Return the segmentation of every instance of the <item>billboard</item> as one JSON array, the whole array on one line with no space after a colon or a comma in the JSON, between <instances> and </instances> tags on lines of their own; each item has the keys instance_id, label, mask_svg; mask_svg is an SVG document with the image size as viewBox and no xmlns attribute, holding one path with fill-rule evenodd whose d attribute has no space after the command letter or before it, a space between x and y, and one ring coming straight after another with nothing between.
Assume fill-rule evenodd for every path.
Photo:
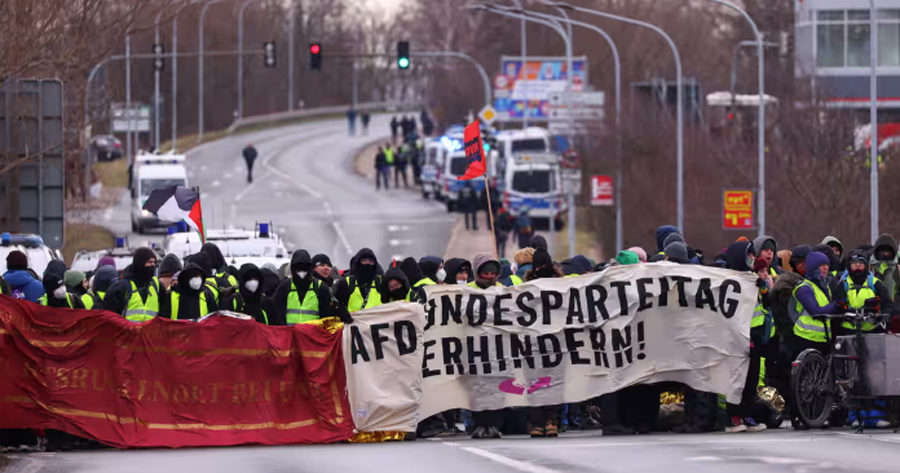
<instances>
[{"instance_id":1,"label":"billboard","mask_svg":"<svg viewBox=\"0 0 900 473\"><path fill-rule=\"evenodd\" d=\"M723 215L723 229L753 229L753 191L747 190L724 190Z\"/></svg>"},{"instance_id":2,"label":"billboard","mask_svg":"<svg viewBox=\"0 0 900 473\"><path fill-rule=\"evenodd\" d=\"M569 75L566 57L532 57L524 58L504 56L501 60L501 70L494 80L494 106L501 121L521 121L526 118L537 121L548 121L551 117L551 95L565 92ZM587 64L586 57L573 57L572 66L573 91L582 91L587 83Z\"/></svg>"}]
</instances>

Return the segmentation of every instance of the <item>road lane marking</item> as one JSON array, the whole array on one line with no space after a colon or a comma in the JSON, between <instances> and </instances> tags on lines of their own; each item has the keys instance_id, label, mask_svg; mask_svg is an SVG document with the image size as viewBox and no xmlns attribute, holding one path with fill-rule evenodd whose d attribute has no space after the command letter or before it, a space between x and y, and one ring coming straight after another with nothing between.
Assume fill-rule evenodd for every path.
<instances>
[{"instance_id":1,"label":"road lane marking","mask_svg":"<svg viewBox=\"0 0 900 473\"><path fill-rule=\"evenodd\" d=\"M312 196L317 199L322 199L323 196L305 184L286 173L270 165L269 165L268 161L263 162L263 166L270 171L293 183Z\"/></svg>"},{"instance_id":2,"label":"road lane marking","mask_svg":"<svg viewBox=\"0 0 900 473\"><path fill-rule=\"evenodd\" d=\"M474 447L462 447L461 450L474 454L511 468L527 473L558 473L558 471L535 464L506 457L489 451Z\"/></svg>"},{"instance_id":3,"label":"road lane marking","mask_svg":"<svg viewBox=\"0 0 900 473\"><path fill-rule=\"evenodd\" d=\"M342 228L338 222L332 220L332 225L339 238L341 243L348 254L351 255L353 254L351 246Z\"/></svg>"},{"instance_id":4,"label":"road lane marking","mask_svg":"<svg viewBox=\"0 0 900 473\"><path fill-rule=\"evenodd\" d=\"M222 183L218 180L214 180L211 184L211 187L219 187L221 184Z\"/></svg>"}]
</instances>

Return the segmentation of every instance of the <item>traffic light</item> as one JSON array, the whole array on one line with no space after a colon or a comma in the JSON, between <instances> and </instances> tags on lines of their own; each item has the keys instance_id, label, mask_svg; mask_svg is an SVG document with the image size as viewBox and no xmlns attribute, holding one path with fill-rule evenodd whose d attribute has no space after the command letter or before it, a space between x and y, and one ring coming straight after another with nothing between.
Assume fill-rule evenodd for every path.
<instances>
[{"instance_id":1,"label":"traffic light","mask_svg":"<svg viewBox=\"0 0 900 473\"><path fill-rule=\"evenodd\" d=\"M277 64L276 57L276 46L274 42L263 42L263 50L264 54L263 63L265 68L275 68Z\"/></svg>"},{"instance_id":2,"label":"traffic light","mask_svg":"<svg viewBox=\"0 0 900 473\"><path fill-rule=\"evenodd\" d=\"M322 70L322 52L320 43L311 43L309 47L310 70Z\"/></svg>"},{"instance_id":3,"label":"traffic light","mask_svg":"<svg viewBox=\"0 0 900 473\"><path fill-rule=\"evenodd\" d=\"M397 64L399 69L404 70L409 68L411 63L410 61L409 48L409 42L405 41L401 41L397 43Z\"/></svg>"},{"instance_id":4,"label":"traffic light","mask_svg":"<svg viewBox=\"0 0 900 473\"><path fill-rule=\"evenodd\" d=\"M155 56L153 62L153 67L154 71L163 71L165 68L165 60L163 56L165 53L165 48L163 44L153 44L152 48L152 52Z\"/></svg>"}]
</instances>

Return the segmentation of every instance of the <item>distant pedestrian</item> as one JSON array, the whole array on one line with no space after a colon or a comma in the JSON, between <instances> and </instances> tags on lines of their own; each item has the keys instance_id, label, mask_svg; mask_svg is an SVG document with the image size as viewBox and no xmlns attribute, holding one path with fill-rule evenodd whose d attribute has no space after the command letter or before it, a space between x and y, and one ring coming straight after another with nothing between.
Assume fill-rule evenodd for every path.
<instances>
[{"instance_id":1,"label":"distant pedestrian","mask_svg":"<svg viewBox=\"0 0 900 473\"><path fill-rule=\"evenodd\" d=\"M477 193L470 181L465 181L461 190L458 202L459 202L460 210L464 213L464 217L466 230L470 230L470 218L471 220L471 229L478 232L477 217Z\"/></svg>"},{"instance_id":2,"label":"distant pedestrian","mask_svg":"<svg viewBox=\"0 0 900 473\"><path fill-rule=\"evenodd\" d=\"M349 135L355 135L355 130L357 114L356 109L350 108L347 112L347 117L349 129Z\"/></svg>"},{"instance_id":3,"label":"distant pedestrian","mask_svg":"<svg viewBox=\"0 0 900 473\"><path fill-rule=\"evenodd\" d=\"M380 148L375 159L376 181L376 190L380 190L382 181L383 181L385 190L389 190L390 165L388 161L386 149L390 146L386 143L385 147Z\"/></svg>"},{"instance_id":4,"label":"distant pedestrian","mask_svg":"<svg viewBox=\"0 0 900 473\"><path fill-rule=\"evenodd\" d=\"M370 114L367 110L363 110L361 114L361 122L363 129L363 135L368 135L368 129L370 122L371 118Z\"/></svg>"},{"instance_id":5,"label":"distant pedestrian","mask_svg":"<svg viewBox=\"0 0 900 473\"><path fill-rule=\"evenodd\" d=\"M519 210L515 222L515 230L518 236L519 247L523 249L529 247L531 244L531 239L534 233L531 220L528 214L529 209L526 205L519 208Z\"/></svg>"},{"instance_id":6,"label":"distant pedestrian","mask_svg":"<svg viewBox=\"0 0 900 473\"><path fill-rule=\"evenodd\" d=\"M258 153L252 143L249 143L247 147L242 152L244 158L247 166L247 182L252 184L253 180L253 166L255 161L258 156Z\"/></svg>"},{"instance_id":7,"label":"distant pedestrian","mask_svg":"<svg viewBox=\"0 0 900 473\"><path fill-rule=\"evenodd\" d=\"M515 217L513 216L501 205L498 209L494 219L494 230L497 246L497 252L500 258L504 258L506 253L506 245L515 223Z\"/></svg>"},{"instance_id":8,"label":"distant pedestrian","mask_svg":"<svg viewBox=\"0 0 900 473\"><path fill-rule=\"evenodd\" d=\"M399 179L402 174L405 188L409 188L407 172L408 160L408 145L404 145L396 149L394 167L394 172L395 188L399 188Z\"/></svg>"},{"instance_id":9,"label":"distant pedestrian","mask_svg":"<svg viewBox=\"0 0 900 473\"><path fill-rule=\"evenodd\" d=\"M398 134L400 130L400 125L401 125L396 116L394 116L390 122L390 126L392 137L392 143L396 143Z\"/></svg>"}]
</instances>

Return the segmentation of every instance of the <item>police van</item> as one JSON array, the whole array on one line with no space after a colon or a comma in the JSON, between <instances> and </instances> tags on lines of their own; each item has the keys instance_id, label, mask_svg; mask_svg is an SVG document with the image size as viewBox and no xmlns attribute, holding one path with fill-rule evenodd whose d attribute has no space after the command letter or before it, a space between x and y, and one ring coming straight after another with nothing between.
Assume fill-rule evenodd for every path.
<instances>
[{"instance_id":1,"label":"police van","mask_svg":"<svg viewBox=\"0 0 900 473\"><path fill-rule=\"evenodd\" d=\"M503 206L515 216L523 208L527 208L528 214L537 227L549 226L551 217L557 229L561 229L563 223L561 217L568 208L562 192L561 169L561 154L544 152L542 153L516 153L506 160L505 173L506 186L503 192Z\"/></svg>"},{"instance_id":2,"label":"police van","mask_svg":"<svg viewBox=\"0 0 900 473\"><path fill-rule=\"evenodd\" d=\"M0 276L7 271L6 263L7 257L12 251L21 251L28 257L28 267L34 271L38 276L42 276L50 261L63 259L61 252L58 250L52 249L45 245L41 237L33 234L15 234L3 232L0 236Z\"/></svg>"},{"instance_id":3,"label":"police van","mask_svg":"<svg viewBox=\"0 0 900 473\"><path fill-rule=\"evenodd\" d=\"M227 264L238 268L245 263L251 263L260 267L267 263L271 263L278 267L290 261L290 252L286 249L278 235L271 231L272 223L258 223L254 231L239 229L207 229L206 242L215 244L225 258ZM166 254L174 254L181 259L201 251L203 243L197 233L193 231L178 232L176 228L170 228L168 233L163 242L163 249Z\"/></svg>"},{"instance_id":4,"label":"police van","mask_svg":"<svg viewBox=\"0 0 900 473\"><path fill-rule=\"evenodd\" d=\"M443 200L441 180L440 180L444 163L449 153L457 150L462 149L462 134L456 133L452 134L447 134L435 139L429 139L425 144L423 162L421 170L421 181L423 198L428 199L430 196L437 200Z\"/></svg>"},{"instance_id":5,"label":"police van","mask_svg":"<svg viewBox=\"0 0 900 473\"><path fill-rule=\"evenodd\" d=\"M70 269L84 272L95 271L100 259L106 257L112 258L115 262L116 271L121 272L133 262L135 249L128 246L124 237L117 237L115 243L115 248L96 251L80 251L76 253ZM158 256L158 260L161 260L160 250L155 244L151 244L150 248L156 252Z\"/></svg>"},{"instance_id":6,"label":"police van","mask_svg":"<svg viewBox=\"0 0 900 473\"><path fill-rule=\"evenodd\" d=\"M169 227L175 223L161 221L156 215L142 208L152 191L157 189L174 186L189 187L184 155L161 155L142 153L137 155L131 169L129 185L131 190L132 204L132 231L142 234L151 229Z\"/></svg>"}]
</instances>

